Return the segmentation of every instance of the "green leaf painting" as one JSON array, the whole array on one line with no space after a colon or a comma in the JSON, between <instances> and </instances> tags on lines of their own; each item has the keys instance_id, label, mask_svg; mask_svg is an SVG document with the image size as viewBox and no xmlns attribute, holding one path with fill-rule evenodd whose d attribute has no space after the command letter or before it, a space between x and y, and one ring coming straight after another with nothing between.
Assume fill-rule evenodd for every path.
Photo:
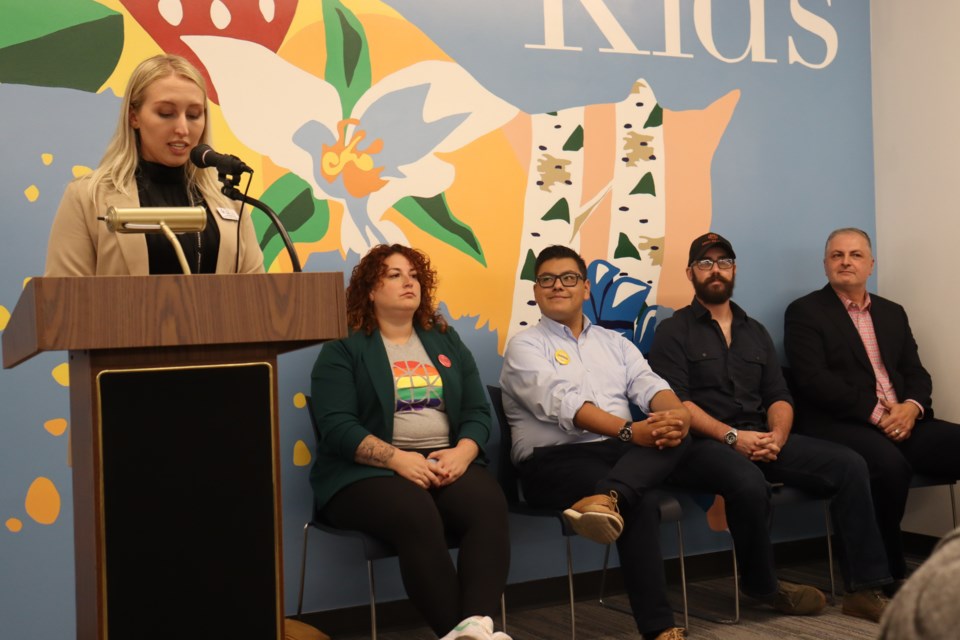
<instances>
[{"instance_id":1,"label":"green leaf painting","mask_svg":"<svg viewBox=\"0 0 960 640\"><path fill-rule=\"evenodd\" d=\"M570 222L570 211L568 201L564 198L560 198L548 211L541 219L545 221L554 220L562 220L568 223Z\"/></svg>"},{"instance_id":2,"label":"green leaf painting","mask_svg":"<svg viewBox=\"0 0 960 640\"><path fill-rule=\"evenodd\" d=\"M630 241L626 234L620 232L618 239L618 243L614 253L614 257L615 259L627 257L639 260L641 259L639 252L636 245Z\"/></svg>"},{"instance_id":3,"label":"green leaf painting","mask_svg":"<svg viewBox=\"0 0 960 640\"><path fill-rule=\"evenodd\" d=\"M371 71L368 45L363 27L357 17L338 0L325 0L323 4L323 10L328 56L325 72L325 80L338 89L343 109L343 118L349 117L357 101L371 87Z\"/></svg>"},{"instance_id":4,"label":"green leaf painting","mask_svg":"<svg viewBox=\"0 0 960 640\"><path fill-rule=\"evenodd\" d=\"M663 112L660 105L656 104L653 108L647 120L643 126L644 129L662 126L663 116Z\"/></svg>"},{"instance_id":5,"label":"green leaf painting","mask_svg":"<svg viewBox=\"0 0 960 640\"><path fill-rule=\"evenodd\" d=\"M630 195L641 194L647 194L656 196L655 183L651 172L647 172L636 185L630 193Z\"/></svg>"},{"instance_id":6,"label":"green leaf painting","mask_svg":"<svg viewBox=\"0 0 960 640\"><path fill-rule=\"evenodd\" d=\"M471 228L456 218L450 210L444 194L440 194L431 198L405 197L394 205L394 209L423 231L468 255L484 266L487 266L481 246Z\"/></svg>"},{"instance_id":7,"label":"green leaf painting","mask_svg":"<svg viewBox=\"0 0 960 640\"><path fill-rule=\"evenodd\" d=\"M327 201L314 199L310 186L303 180L294 174L287 174L271 185L260 199L276 212L293 242L314 242L324 238L329 228L329 206ZM256 211L252 217L259 243L264 255L264 264L268 268L280 253L286 250L278 231L266 214Z\"/></svg>"},{"instance_id":8,"label":"green leaf painting","mask_svg":"<svg viewBox=\"0 0 960 640\"><path fill-rule=\"evenodd\" d=\"M564 151L578 151L582 149L584 142L584 131L582 126L577 126L573 133L569 137L562 147Z\"/></svg>"},{"instance_id":9,"label":"green leaf painting","mask_svg":"<svg viewBox=\"0 0 960 640\"><path fill-rule=\"evenodd\" d=\"M535 266L536 262L536 257L532 250L528 250L520 276L520 279L532 282L535 282L536 274Z\"/></svg>"},{"instance_id":10,"label":"green leaf painting","mask_svg":"<svg viewBox=\"0 0 960 640\"><path fill-rule=\"evenodd\" d=\"M123 16L93 0L0 0L0 83L67 88L96 92L110 76L119 60L124 41Z\"/></svg>"}]
</instances>

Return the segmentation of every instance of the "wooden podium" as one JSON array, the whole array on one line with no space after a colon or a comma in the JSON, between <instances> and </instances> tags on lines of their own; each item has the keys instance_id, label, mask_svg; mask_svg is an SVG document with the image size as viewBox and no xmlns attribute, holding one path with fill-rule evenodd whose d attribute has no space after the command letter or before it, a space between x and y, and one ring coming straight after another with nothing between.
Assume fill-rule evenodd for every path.
<instances>
[{"instance_id":1,"label":"wooden podium","mask_svg":"<svg viewBox=\"0 0 960 640\"><path fill-rule=\"evenodd\" d=\"M277 388L277 354L346 335L343 277L341 273L297 273L289 274L35 278L27 284L3 334L3 367L10 368L42 351L69 350L77 620L77 640L180 638L283 638L282 540Z\"/></svg>"}]
</instances>

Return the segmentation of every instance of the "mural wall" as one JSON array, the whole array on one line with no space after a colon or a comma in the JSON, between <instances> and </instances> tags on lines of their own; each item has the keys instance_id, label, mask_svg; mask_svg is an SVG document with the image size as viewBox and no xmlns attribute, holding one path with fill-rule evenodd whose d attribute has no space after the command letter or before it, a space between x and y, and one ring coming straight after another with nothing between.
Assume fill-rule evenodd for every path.
<instances>
[{"instance_id":1,"label":"mural wall","mask_svg":"<svg viewBox=\"0 0 960 640\"><path fill-rule=\"evenodd\" d=\"M815 250L832 227L851 225L874 229L868 0L484 0L152 0L0 0L0 224L0 331L28 278L42 274L48 229L65 184L96 166L114 127L127 76L141 59L162 51L184 55L205 72L213 102L209 119L217 151L238 155L255 170L249 191L280 214L306 271L349 271L363 252L379 242L403 242L426 250L439 271L442 308L474 351L486 383L496 382L503 348L509 337L540 318L532 297L532 258L546 245L560 243L578 248L591 267L591 320L619 329L645 351L660 319L692 298L683 270L690 239L712 228L731 239L739 256L737 301L780 337L785 303L823 282ZM0 636L68 637L74 632L67 354L40 355L0 378ZM313 447L303 398L316 349L280 359L287 606L294 609L301 526L311 512L307 476ZM363 572L337 540L313 544L306 610L321 610L364 602ZM556 532L522 519L514 521L513 583L562 573L560 554L542 543ZM266 215L252 211L269 272L289 271L292 265ZM690 537L695 551L726 544L698 520ZM404 597L398 578L389 568L379 587L384 599ZM597 568L600 552L583 544L578 568Z\"/></svg>"}]
</instances>

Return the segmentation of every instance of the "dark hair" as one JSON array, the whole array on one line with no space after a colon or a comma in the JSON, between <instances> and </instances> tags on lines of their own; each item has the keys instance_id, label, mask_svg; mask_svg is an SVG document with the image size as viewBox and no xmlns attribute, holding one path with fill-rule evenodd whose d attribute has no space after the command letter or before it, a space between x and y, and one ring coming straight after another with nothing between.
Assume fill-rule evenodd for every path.
<instances>
[{"instance_id":1,"label":"dark hair","mask_svg":"<svg viewBox=\"0 0 960 640\"><path fill-rule=\"evenodd\" d=\"M577 264L581 275L585 280L587 277L587 266L583 259L577 252L570 248L562 245L550 245L543 249L536 258L534 272L534 276L538 275L540 268L544 262L551 260L568 258L574 260Z\"/></svg>"},{"instance_id":2,"label":"dark hair","mask_svg":"<svg viewBox=\"0 0 960 640\"><path fill-rule=\"evenodd\" d=\"M378 327L373 303L369 294L377 288L387 269L385 263L386 259L395 254L403 255L412 265L421 289L420 305L414 313L414 323L425 329L430 329L435 326L442 332L446 331L447 323L437 311L434 299L437 281L436 271L431 267L429 257L422 251L398 244L388 245L381 244L373 247L352 270L350 281L346 291L346 312L348 325L355 330L362 330L369 335Z\"/></svg>"}]
</instances>

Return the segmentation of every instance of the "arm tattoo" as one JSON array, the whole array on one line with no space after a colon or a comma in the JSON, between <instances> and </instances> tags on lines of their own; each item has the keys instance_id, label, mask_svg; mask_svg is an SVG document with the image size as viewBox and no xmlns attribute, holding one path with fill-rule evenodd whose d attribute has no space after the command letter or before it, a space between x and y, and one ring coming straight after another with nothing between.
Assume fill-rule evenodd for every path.
<instances>
[{"instance_id":1,"label":"arm tattoo","mask_svg":"<svg viewBox=\"0 0 960 640\"><path fill-rule=\"evenodd\" d=\"M386 468L387 464L394 455L396 448L389 444L372 435L368 435L362 440L355 453L355 461L359 463L377 467Z\"/></svg>"}]
</instances>

